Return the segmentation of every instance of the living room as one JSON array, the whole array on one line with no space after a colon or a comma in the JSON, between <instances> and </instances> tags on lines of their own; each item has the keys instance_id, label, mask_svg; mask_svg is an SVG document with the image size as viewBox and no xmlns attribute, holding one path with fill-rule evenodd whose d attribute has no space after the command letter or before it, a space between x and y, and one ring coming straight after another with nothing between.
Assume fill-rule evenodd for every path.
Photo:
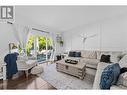
<instances>
[{"instance_id":1,"label":"living room","mask_svg":"<svg viewBox=\"0 0 127 95\"><path fill-rule=\"evenodd\" d=\"M21 77L19 72L17 76L16 74L16 79L10 81L7 76L5 76L9 74L4 70L9 68L4 65L2 65L3 70L1 79L0 84L1 89L30 89L34 89L33 84L40 85L35 89L47 89L51 86L51 89L66 90L68 89L71 90L99 89L123 89L121 90L127 89L127 72L126 74L127 68L127 64L126 49L127 45L125 44L127 39L126 34L127 36L127 27L126 29L127 21L127 6L83 6L13 6L15 14L13 20L1 20L0 27L0 39L1 37L0 43L1 45L0 50L0 54L1 64L3 64L5 60L5 56L12 53L17 52L13 50L18 50L20 60L17 58L16 63L18 68L17 72L21 71L25 71L26 76ZM114 69L115 72L119 72L117 76L117 81L114 83L110 82L109 88L105 88L103 81L102 74L106 72L106 67L115 66L113 65L119 62L119 70ZM27 43L32 43L28 40L32 34L33 37L34 35L32 45L30 49L31 54L29 57L26 50ZM41 54L42 60L44 57L44 62L39 62L37 56ZM21 68L21 64L27 63L32 63L32 65L26 65ZM45 44L41 50L40 47L44 44L40 44L41 42ZM24 63L21 61L22 55L23 57ZM43 81L44 85L43 83L40 87L41 82L36 81ZM114 72L111 76L115 79L113 76L115 76ZM51 37L51 42L47 40ZM12 85L18 85L16 86L11 88ZM27 85L33 85L29 88ZM30 75L38 75L36 77ZM43 39L43 42L38 39ZM71 62L64 62L66 61L73 61ZM39 38L40 36L45 38ZM18 75L21 78L17 78ZM119 75L121 79L118 78ZM5 82L5 83L2 81L5 80ZM45 87L48 85L48 87L46 88ZM9 6L3 7L5 8ZM122 74L120 73L122 70ZM75 64L68 64L73 63ZM9 80L7 83L6 81ZM11 85L8 87L6 86ZM119 85L118 81L119 79Z\"/></svg>"}]
</instances>

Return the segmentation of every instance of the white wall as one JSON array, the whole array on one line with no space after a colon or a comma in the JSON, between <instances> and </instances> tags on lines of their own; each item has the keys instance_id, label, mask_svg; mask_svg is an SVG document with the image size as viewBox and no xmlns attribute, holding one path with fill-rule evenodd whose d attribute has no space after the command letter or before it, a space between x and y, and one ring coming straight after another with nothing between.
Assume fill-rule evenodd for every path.
<instances>
[{"instance_id":1,"label":"white wall","mask_svg":"<svg viewBox=\"0 0 127 95\"><path fill-rule=\"evenodd\" d=\"M84 49L91 50L91 49L98 50L117 50L121 51L125 50L126 52L127 48L127 19L127 15L119 15L121 16L116 16L112 18L108 18L103 20L104 21L100 21L85 25L82 25L78 27L73 28L75 29L69 30L69 31L64 33L65 50L67 51L72 50L80 50ZM85 44L85 48L83 48L83 44L82 39L79 35L83 35L81 34L87 34L88 36L93 34L97 34L98 35L92 38L87 39Z\"/></svg>"},{"instance_id":2,"label":"white wall","mask_svg":"<svg viewBox=\"0 0 127 95\"><path fill-rule=\"evenodd\" d=\"M11 26L5 23L0 23L0 58L2 58L7 54L5 53L9 53L9 43L13 43L14 42L15 44L16 41L13 34L12 28L10 27Z\"/></svg>"}]
</instances>

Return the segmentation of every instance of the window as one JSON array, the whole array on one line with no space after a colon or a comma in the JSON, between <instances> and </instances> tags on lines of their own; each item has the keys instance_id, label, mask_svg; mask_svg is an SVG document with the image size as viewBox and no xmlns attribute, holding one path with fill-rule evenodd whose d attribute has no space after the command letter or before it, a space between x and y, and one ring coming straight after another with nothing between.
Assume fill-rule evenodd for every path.
<instances>
[{"instance_id":1,"label":"window","mask_svg":"<svg viewBox=\"0 0 127 95\"><path fill-rule=\"evenodd\" d=\"M28 56L29 56L33 55L34 51L34 36L30 36L26 46L26 51Z\"/></svg>"},{"instance_id":2,"label":"window","mask_svg":"<svg viewBox=\"0 0 127 95\"><path fill-rule=\"evenodd\" d=\"M38 62L40 62L48 60L51 56L52 51L53 47L52 45L53 43L51 38L47 38L47 40L45 36L39 36L33 37L35 36L30 36L30 37L27 44L26 51L27 49L27 55L29 56L33 56L31 55L35 54L36 51L36 55Z\"/></svg>"}]
</instances>

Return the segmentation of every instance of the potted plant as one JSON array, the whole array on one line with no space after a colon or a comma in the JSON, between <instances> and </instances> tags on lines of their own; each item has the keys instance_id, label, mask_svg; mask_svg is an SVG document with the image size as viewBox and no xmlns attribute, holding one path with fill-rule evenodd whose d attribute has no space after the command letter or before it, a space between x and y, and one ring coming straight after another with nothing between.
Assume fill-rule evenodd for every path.
<instances>
[{"instance_id":1,"label":"potted plant","mask_svg":"<svg viewBox=\"0 0 127 95\"><path fill-rule=\"evenodd\" d=\"M60 44L62 47L64 43L63 40L60 40Z\"/></svg>"}]
</instances>

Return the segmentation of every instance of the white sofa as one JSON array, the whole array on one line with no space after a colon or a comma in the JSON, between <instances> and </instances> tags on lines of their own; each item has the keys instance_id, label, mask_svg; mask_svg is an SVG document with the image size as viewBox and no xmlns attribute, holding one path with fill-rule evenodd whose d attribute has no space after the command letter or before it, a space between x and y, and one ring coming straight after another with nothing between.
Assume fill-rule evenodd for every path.
<instances>
[{"instance_id":1,"label":"white sofa","mask_svg":"<svg viewBox=\"0 0 127 95\"><path fill-rule=\"evenodd\" d=\"M112 64L101 62L99 63L98 64L97 71L95 77L93 87L93 89L100 89L99 85L101 77L101 75L105 67L107 67L107 66ZM119 84L119 82L121 79L122 75L120 75L120 77L118 79L117 85L110 86L112 87L109 89L116 89L114 90L119 89L127 89L127 87L121 84ZM126 76L127 78L127 75ZM123 81L123 80L122 79L122 81ZM127 81L126 80L126 82L127 82Z\"/></svg>"},{"instance_id":2,"label":"white sofa","mask_svg":"<svg viewBox=\"0 0 127 95\"><path fill-rule=\"evenodd\" d=\"M80 60L84 63L86 63L86 73L88 73L92 71L94 72L95 77L93 87L93 89L100 89L99 86L101 74L105 67L109 65L109 63L101 62L100 61L101 56L102 54L111 55L110 59L111 61L111 62L115 63L119 63L119 62L124 55L125 57L126 52L116 51L95 51L81 50L83 51L79 51L81 52L81 56ZM115 85L110 88L112 89L124 89L127 88L121 85ZM126 61L124 62L122 62L120 63L121 67L127 67L127 65L121 65L123 64L121 63L125 63L127 64L127 58L125 58ZM80 50L75 50L78 51Z\"/></svg>"}]
</instances>

